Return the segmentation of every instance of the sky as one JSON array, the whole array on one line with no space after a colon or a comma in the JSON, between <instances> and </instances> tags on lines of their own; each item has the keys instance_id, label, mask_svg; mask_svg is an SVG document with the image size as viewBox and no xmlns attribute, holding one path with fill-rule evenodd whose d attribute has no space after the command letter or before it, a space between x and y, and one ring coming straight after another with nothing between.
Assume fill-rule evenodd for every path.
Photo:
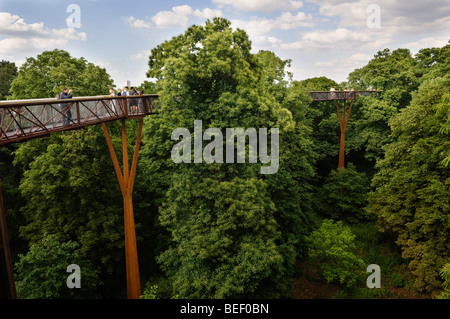
<instances>
[{"instance_id":1,"label":"sky","mask_svg":"<svg viewBox=\"0 0 450 319\"><path fill-rule=\"evenodd\" d=\"M49 0L0 0L0 60L15 62L18 67L29 57L35 57L43 51L57 49L66 50L74 57L82 57L95 64L106 69L117 87L123 87L128 80L133 85L139 85L147 79L148 59L152 48L182 33L192 24L201 25L207 20L219 16L230 20L233 28L240 28L247 32L252 43L252 52L267 50L274 52L279 58L291 60L290 70L295 80L325 76L339 83L347 80L348 73L367 64L377 52L388 48L392 51L399 48L408 48L413 55L423 48L445 46L450 39L450 0L413 1L395 0L246 0L219 0L197 1L175 0L156 1L74 0L63 1Z\"/></svg>"}]
</instances>

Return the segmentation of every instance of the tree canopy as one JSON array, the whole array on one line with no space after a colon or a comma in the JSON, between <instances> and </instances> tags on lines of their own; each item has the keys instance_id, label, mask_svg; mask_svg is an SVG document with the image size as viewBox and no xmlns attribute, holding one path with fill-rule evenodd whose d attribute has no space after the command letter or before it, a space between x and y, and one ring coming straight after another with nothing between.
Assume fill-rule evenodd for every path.
<instances>
[{"instance_id":1,"label":"tree canopy","mask_svg":"<svg viewBox=\"0 0 450 319\"><path fill-rule=\"evenodd\" d=\"M7 61L2 60L1 62L0 60L0 100L6 100L10 93L10 89L11 83L17 75L17 68L15 64L15 63Z\"/></svg>"},{"instance_id":2,"label":"tree canopy","mask_svg":"<svg viewBox=\"0 0 450 319\"><path fill-rule=\"evenodd\" d=\"M439 129L446 119L438 111L443 96L448 93L448 80L438 79L427 80L422 83L418 91L413 94L412 103L392 121L391 125L395 141L387 146L385 158L377 164L378 171L373 180L374 191L369 196L369 211L377 216L380 227L384 230L390 229L399 235L397 242L403 249L403 257L411 259L410 266L417 277L416 286L421 289L432 291L440 286L439 278L439 269L449 261L450 251L448 243L450 202L450 169L442 165L442 160L450 146L450 141L447 136L439 134Z\"/></svg>"},{"instance_id":3,"label":"tree canopy","mask_svg":"<svg viewBox=\"0 0 450 319\"><path fill-rule=\"evenodd\" d=\"M292 273L308 222L306 211L308 196L305 192L296 201L286 200L309 189L304 177L309 178L313 172L312 165L313 154L308 139L309 130L304 124L295 122L291 110L282 106L287 95L285 67L290 61L283 61L270 52L250 53L251 45L246 32L232 29L228 20L215 19L204 26L192 26L186 32L154 48L150 56L148 76L156 78L162 102L157 118L147 120L142 151L146 158L143 162L150 170L149 178L166 179L155 191L161 195L160 222L172 234L170 247L161 254L159 259L181 297L233 297L254 295L279 296L286 294L286 278L280 278L279 274ZM205 128L214 127L225 132L226 128L280 127L280 145L292 145L280 148L280 168L276 176L261 176L258 165L240 164L174 165L167 156L174 144L170 139L171 132L178 127L192 128L195 119L202 119Z\"/></svg>"},{"instance_id":4,"label":"tree canopy","mask_svg":"<svg viewBox=\"0 0 450 319\"><path fill-rule=\"evenodd\" d=\"M70 87L73 91L73 95L81 96L107 95L109 89L112 85L113 81L107 73L105 69L94 65L83 58L76 58L71 56L69 52L56 49L52 51L45 51L36 57L27 58L26 62L19 68L18 74L11 84L11 99L52 98L62 91L63 86Z\"/></svg>"},{"instance_id":5,"label":"tree canopy","mask_svg":"<svg viewBox=\"0 0 450 319\"><path fill-rule=\"evenodd\" d=\"M346 83L339 83L325 76L298 80L289 71L291 60L281 58L271 51L254 52L247 33L224 18L216 18L201 25L192 25L184 32L154 47L149 54L147 76L155 81L144 81L142 87L160 95L157 115L145 117L133 198L141 278L147 288L143 298L273 298L292 297L296 276L311 279L305 269L317 269L315 281L343 288L335 297L390 297L393 289L384 288L370 293L361 278L369 264L377 263L382 267L383 285L401 289L407 281L421 297L447 296L450 229L450 44L437 48L424 48L414 55L406 48L380 50L366 65L351 72ZM123 231L123 205L119 187L103 132L97 125L78 130L59 133L0 149L0 167L18 289L22 298L123 298L126 294ZM68 52L56 49L31 57L18 69L7 60L0 63L0 99L51 98L67 85L79 96L106 94L113 83L106 70ZM339 125L335 102L312 102L309 91L327 91L331 88L380 89L380 96L358 97L354 102L346 137L346 167L338 169ZM81 264L90 283L88 294L77 294L66 289L59 273L72 263ZM242 140L232 137L233 155L226 161L227 129L240 129L248 135ZM121 145L121 133L118 121L107 124L115 147ZM137 123L130 119L126 124L130 142L134 140ZM258 136L257 153L251 143L253 128ZM277 168L267 173L270 164ZM184 160L175 162L174 155Z\"/></svg>"}]
</instances>

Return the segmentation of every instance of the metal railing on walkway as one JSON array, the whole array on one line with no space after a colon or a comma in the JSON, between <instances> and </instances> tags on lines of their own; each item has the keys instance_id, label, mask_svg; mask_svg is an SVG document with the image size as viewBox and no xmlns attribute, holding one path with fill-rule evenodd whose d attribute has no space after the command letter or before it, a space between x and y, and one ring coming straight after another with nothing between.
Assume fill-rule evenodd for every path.
<instances>
[{"instance_id":1,"label":"metal railing on walkway","mask_svg":"<svg viewBox=\"0 0 450 319\"><path fill-rule=\"evenodd\" d=\"M140 118L154 113L156 108L156 102L159 97L156 93L143 95L114 97L106 96L82 97L61 100L56 98L48 99L16 100L12 101L0 101L0 145L3 145L48 135L55 132L77 129L88 125L92 125L120 119L133 118Z\"/></svg>"},{"instance_id":2,"label":"metal railing on walkway","mask_svg":"<svg viewBox=\"0 0 450 319\"><path fill-rule=\"evenodd\" d=\"M377 97L379 93L379 91L372 90L366 91L341 91L333 90L335 91L329 90L331 91L313 91L309 92L310 97L315 101L326 101L349 100L355 100L357 96L367 96L375 94Z\"/></svg>"}]
</instances>

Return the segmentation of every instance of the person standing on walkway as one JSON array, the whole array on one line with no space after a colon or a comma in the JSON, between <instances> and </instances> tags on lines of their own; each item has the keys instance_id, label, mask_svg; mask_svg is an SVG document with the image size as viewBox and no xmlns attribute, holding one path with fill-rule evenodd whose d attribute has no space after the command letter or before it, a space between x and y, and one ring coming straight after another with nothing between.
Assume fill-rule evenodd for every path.
<instances>
[{"instance_id":1,"label":"person standing on walkway","mask_svg":"<svg viewBox=\"0 0 450 319\"><path fill-rule=\"evenodd\" d=\"M111 101L110 99L110 103L111 109L115 115L116 113L117 115L117 107L116 109L117 100L112 99ZM116 97L117 95L114 89L112 88L110 88L109 93L110 93L109 96L112 97Z\"/></svg>"},{"instance_id":2,"label":"person standing on walkway","mask_svg":"<svg viewBox=\"0 0 450 319\"><path fill-rule=\"evenodd\" d=\"M70 110L71 106L70 103L61 103L60 106L61 113L63 114L62 123L63 126L69 125L72 118L71 112ZM66 87L64 87L62 92L58 95L58 99L62 100L63 99L71 99L72 97L72 90L70 90Z\"/></svg>"}]
</instances>

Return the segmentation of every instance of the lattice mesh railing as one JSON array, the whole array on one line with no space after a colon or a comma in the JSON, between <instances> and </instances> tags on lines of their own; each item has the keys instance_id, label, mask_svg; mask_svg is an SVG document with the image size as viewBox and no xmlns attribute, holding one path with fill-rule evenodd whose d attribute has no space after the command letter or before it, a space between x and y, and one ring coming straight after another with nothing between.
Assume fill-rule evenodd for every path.
<instances>
[{"instance_id":1,"label":"lattice mesh railing","mask_svg":"<svg viewBox=\"0 0 450 319\"><path fill-rule=\"evenodd\" d=\"M127 117L141 117L153 113L156 107L155 102L159 97L156 95L140 95L140 96L109 98L110 97L100 97L78 98L59 100L54 99L40 100L6 101L0 102L0 145L16 141L48 134L59 131L68 130Z\"/></svg>"},{"instance_id":2,"label":"lattice mesh railing","mask_svg":"<svg viewBox=\"0 0 450 319\"><path fill-rule=\"evenodd\" d=\"M378 91L333 91L329 90L331 91L313 91L309 93L310 97L315 101L323 101L346 100L352 100L356 99L357 96L367 96L375 94L378 95Z\"/></svg>"}]
</instances>

